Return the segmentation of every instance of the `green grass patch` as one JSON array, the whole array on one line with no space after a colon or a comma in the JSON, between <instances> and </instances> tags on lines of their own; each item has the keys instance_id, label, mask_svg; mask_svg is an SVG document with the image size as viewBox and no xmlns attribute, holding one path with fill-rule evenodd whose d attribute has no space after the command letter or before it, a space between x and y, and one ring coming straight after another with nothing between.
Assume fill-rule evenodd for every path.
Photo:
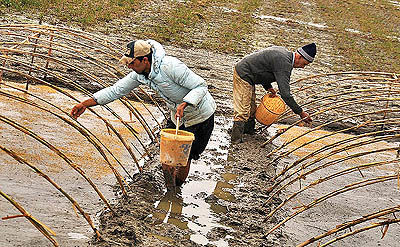
<instances>
[{"instance_id":1,"label":"green grass patch","mask_svg":"<svg viewBox=\"0 0 400 247\"><path fill-rule=\"evenodd\" d=\"M1 8L11 10L22 11L28 13L37 13L41 16L52 16L57 19L70 24L77 24L81 26L99 25L103 22L129 15L135 8L139 8L141 3L142 5L147 1L127 0L104 0L100 1L90 0L0 0L0 4Z\"/></svg>"},{"instance_id":2,"label":"green grass patch","mask_svg":"<svg viewBox=\"0 0 400 247\"><path fill-rule=\"evenodd\" d=\"M238 1L208 0L198 1L195 0L183 2L171 2L168 10L160 10L152 27L146 29L146 35L162 42L169 42L184 47L192 47L203 48L228 53L234 53L246 51L250 48L250 38L254 30L256 21L252 16L255 10L262 4L262 0Z\"/></svg>"},{"instance_id":3,"label":"green grass patch","mask_svg":"<svg viewBox=\"0 0 400 247\"><path fill-rule=\"evenodd\" d=\"M145 18L147 22L134 31L137 35L157 40L163 43L171 43L178 46L204 48L229 53L245 52L249 50L256 21L252 16L255 10L261 6L262 0L243 1L239 0L204 0L182 1L168 1L167 6L163 5L159 7L145 1L129 0L108 0L104 1L84 0L0 0L2 8L13 10L36 13L43 17L47 18L51 16L68 24L77 24L84 27L99 25L112 20L132 16L134 23L142 23L141 18ZM151 12L148 16L141 16L135 15L135 10L139 10L144 7Z\"/></svg>"},{"instance_id":4,"label":"green grass patch","mask_svg":"<svg viewBox=\"0 0 400 247\"><path fill-rule=\"evenodd\" d=\"M353 0L341 1L317 0L318 8L318 12L321 17L328 25L332 30L336 37L332 46L337 52L337 54L344 57L343 64L337 66L350 70L362 70L385 71L389 72L400 71L400 66L398 62L400 54L400 49L398 45L399 40L398 23L400 23L400 13L393 4L387 1L370 1L366 2Z\"/></svg>"},{"instance_id":5,"label":"green grass patch","mask_svg":"<svg viewBox=\"0 0 400 247\"><path fill-rule=\"evenodd\" d=\"M129 35L157 40L162 43L183 47L201 48L226 53L241 55L251 52L254 48L254 37L256 32L262 34L263 30L256 30L258 22L254 15L261 13L268 15L285 18L290 21L280 23L272 21L265 32L264 44L270 44L281 45L290 48L296 48L308 41L314 41L319 42L318 38L323 38L324 44L329 47L334 70L368 70L394 72L400 71L400 64L397 59L400 55L399 35L400 12L392 2L383 0L371 1L348 0L344 1L314 0L307 3L295 0L282 1L278 0L181 0L152 3L152 0L107 0L103 1L87 0L0 0L0 10L5 11L20 11L24 13L36 13L43 18L53 20L63 21L67 24L94 27L110 22L107 30L112 30L115 25L122 25L125 30L129 29L129 25L136 25L135 30L129 30ZM324 24L329 28L320 30L303 23L309 22ZM121 24L116 24L111 21L122 19Z\"/></svg>"}]
</instances>

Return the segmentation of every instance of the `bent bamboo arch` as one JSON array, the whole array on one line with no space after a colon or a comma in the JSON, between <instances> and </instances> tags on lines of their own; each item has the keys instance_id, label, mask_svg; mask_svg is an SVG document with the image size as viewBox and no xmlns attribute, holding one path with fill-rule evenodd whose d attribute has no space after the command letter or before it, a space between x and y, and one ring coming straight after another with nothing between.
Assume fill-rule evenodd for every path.
<instances>
[{"instance_id":1,"label":"bent bamboo arch","mask_svg":"<svg viewBox=\"0 0 400 247\"><path fill-rule=\"evenodd\" d=\"M159 102L155 101L152 93L145 88L138 88L119 100L121 104L129 114L131 120L124 119L110 106L91 108L86 114L92 114L104 124L109 134L119 142L121 148L125 150L130 158L130 162L124 161L111 150L110 144L88 127L72 118L67 109L71 109L73 105L66 107L47 97L37 94L32 89L33 85L39 84L55 91L59 98L64 98L76 103L80 101L68 91L71 89L89 98L95 91L113 84L127 73L117 62L122 55L121 48L125 46L124 42L117 40L111 40L79 30L66 27L36 24L1 24L0 29L0 97L8 102L13 102L31 107L41 113L46 114L66 124L72 135L78 135L96 150L104 162L104 166L112 171L123 195L126 196L129 185L124 176L133 179L132 174L142 172L141 159L152 156L147 149L149 142L157 142L157 133L161 127L161 122L166 115ZM80 164L73 161L69 154L58 147L56 142L49 140L38 130L31 129L17 117L11 117L1 114L0 122L10 130L30 138L40 144L42 150L49 149L62 159L67 165L78 173L94 190L108 209L115 213L112 206L95 183L85 171ZM29 167L36 173L44 178L72 203L73 209L78 211L93 230L98 239L101 235L94 225L89 213L60 185L33 164L24 159L24 155L13 151L12 145L0 143L1 155L8 155L16 161ZM59 245L40 224L27 217L55 246ZM104 112L114 117L119 123L117 128L115 123L104 117ZM1 192L2 196L13 205L18 205L6 194ZM134 121L144 130L141 133L130 123ZM120 174L119 167L123 170L125 174ZM21 205L17 209L24 209Z\"/></svg>"},{"instance_id":2,"label":"bent bamboo arch","mask_svg":"<svg viewBox=\"0 0 400 247\"><path fill-rule=\"evenodd\" d=\"M278 122L288 124L283 128L279 129L263 146L274 144L272 150L265 156L268 157L267 165L275 165L282 161L283 165L278 168L272 184L265 189L269 192L268 205L278 196L284 195L282 201L267 212L266 220L277 215L284 215L271 229L266 229L268 235L306 211L310 212L323 203L340 197L347 193L357 193L364 188L382 188L381 183L390 184L397 194L393 195L394 199L400 195L400 81L396 73L350 71L344 72L314 75L300 79L291 83L292 93L314 120L311 126L304 126L300 118L289 109L279 117ZM393 200L393 206L376 211L382 205L363 205L364 208L370 208L370 213L351 219L317 236L306 236L310 238L297 246L304 246L317 242L319 246L326 246L359 233L382 227L382 239L386 234L390 226L398 227L400 212L399 205ZM302 195L307 192L307 197Z\"/></svg>"}]
</instances>

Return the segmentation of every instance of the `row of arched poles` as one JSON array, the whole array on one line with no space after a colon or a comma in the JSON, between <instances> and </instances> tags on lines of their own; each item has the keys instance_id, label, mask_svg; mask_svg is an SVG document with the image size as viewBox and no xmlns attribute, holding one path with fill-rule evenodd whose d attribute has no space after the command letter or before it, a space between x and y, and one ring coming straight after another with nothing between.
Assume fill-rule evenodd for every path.
<instances>
[{"instance_id":1,"label":"row of arched poles","mask_svg":"<svg viewBox=\"0 0 400 247\"><path fill-rule=\"evenodd\" d=\"M285 164L278 168L272 185L265 188L269 193L268 203L277 197L283 197L282 201L267 213L266 220L280 213L291 212L267 231L268 235L306 211L311 211L325 202L349 192L358 193L357 190L370 187L387 188L379 184L390 183L400 188L400 81L395 73L351 71L347 72L314 75L300 79L291 83L292 92L314 120L312 125L305 128L300 119L288 109L277 121L288 125L278 130L263 146L274 144L274 148L265 156L268 157L267 165ZM317 242L319 246L326 246L350 236L382 226L382 239L391 225L399 222L400 205L394 204L393 206L376 211L372 209L381 205L362 205L371 209L370 213L337 225L317 236L313 236L297 246L304 246ZM388 166L393 167L385 172L362 172L365 171L375 171ZM292 131L299 127L303 127L301 131ZM309 202L301 202L305 197ZM314 193L311 191L318 191L318 195ZM307 196L301 197L306 192ZM296 152L302 154L296 156Z\"/></svg>"},{"instance_id":2,"label":"row of arched poles","mask_svg":"<svg viewBox=\"0 0 400 247\"><path fill-rule=\"evenodd\" d=\"M120 166L128 177L133 179L125 164L114 155L107 143L82 124L71 117L68 111L63 110L60 106L45 97L35 94L30 88L31 83L44 85L56 91L59 97L64 97L78 103L78 99L68 92L68 87L88 97L92 97L92 89L82 85L82 81L98 89L109 86L125 74L118 65L118 59L122 56L121 49L122 45L117 45L115 41L111 41L95 35L71 28L56 26L33 24L5 24L0 26L0 97L32 107L60 120L81 135L96 149L107 165L112 171L124 196L128 195L125 189L130 187L115 167L114 162ZM156 135L160 128L162 119L158 119L154 111L148 108L146 100L156 107L165 118L165 112L149 93L140 87L127 96L141 104L141 111L136 107L125 97L119 100L129 112L130 117L135 119L143 128L147 136L145 138L132 126L109 106L102 107L112 114L125 128L135 140L138 145L130 141L114 125L97 110L90 108L90 112L103 121L109 132L116 137L129 154L136 168L136 172L142 172L140 159L151 156L143 139L148 139L152 142L158 142ZM115 213L111 205L89 176L85 172L80 165L73 162L65 152L42 136L22 123L5 115L0 114L0 122L32 138L45 148L52 151L81 176L86 180L111 212ZM101 234L95 227L89 214L85 212L78 202L50 177L33 164L29 162L11 148L0 144L0 149L19 163L29 167L33 171L53 186L70 201L73 207L87 222L97 237L101 239ZM55 246L59 246L57 241L52 237L55 233L31 215L20 205L7 194L1 191L1 195L12 204ZM25 88L19 87L9 81L26 82ZM149 119L145 119L144 113L157 125L152 127L149 123ZM5 217L2 219L11 219L15 217ZM21 93L27 97L22 98Z\"/></svg>"}]
</instances>

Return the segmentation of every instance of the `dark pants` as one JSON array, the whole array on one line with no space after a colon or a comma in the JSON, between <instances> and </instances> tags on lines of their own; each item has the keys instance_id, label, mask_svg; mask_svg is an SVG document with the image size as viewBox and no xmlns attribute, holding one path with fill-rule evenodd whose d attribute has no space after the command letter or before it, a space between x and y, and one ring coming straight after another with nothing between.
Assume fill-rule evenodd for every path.
<instances>
[{"instance_id":1,"label":"dark pants","mask_svg":"<svg viewBox=\"0 0 400 247\"><path fill-rule=\"evenodd\" d=\"M196 160L200 158L200 154L204 151L208 143L212 133L214 126L214 114L212 114L208 119L203 122L200 123L189 127L182 126L178 129L187 131L193 133L195 138L192 144L191 151L190 150L189 160L193 159ZM176 125L169 119L168 118L166 128L176 129Z\"/></svg>"}]
</instances>

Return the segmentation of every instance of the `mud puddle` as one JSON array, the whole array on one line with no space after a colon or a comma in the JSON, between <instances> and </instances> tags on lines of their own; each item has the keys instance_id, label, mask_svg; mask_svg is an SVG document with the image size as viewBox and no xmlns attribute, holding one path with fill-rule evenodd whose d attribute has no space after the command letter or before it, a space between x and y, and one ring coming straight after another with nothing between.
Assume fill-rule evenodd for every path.
<instances>
[{"instance_id":1,"label":"mud puddle","mask_svg":"<svg viewBox=\"0 0 400 247\"><path fill-rule=\"evenodd\" d=\"M228 156L229 138L224 130L227 126L223 125L225 121L223 117L217 117L214 132L207 148L209 150L213 150L212 154L206 151L205 155L191 167L190 176L184 186L176 191L168 191L160 201L156 201L155 206L157 212L149 216L155 218L155 220L164 223L172 224L182 230L188 230L193 233L184 236L195 243L202 245L212 244L218 246L229 246L225 239L211 240L207 239L207 235L213 228L222 228L230 232L231 229L219 223L219 215L227 211L226 208L215 203L207 201L207 198L214 197L228 202L232 202L236 199L232 194L224 190L224 188L230 189L234 186L228 182L237 177L235 174L223 173L222 175L215 171L225 168L214 161L226 161Z\"/></svg>"},{"instance_id":2,"label":"mud puddle","mask_svg":"<svg viewBox=\"0 0 400 247\"><path fill-rule=\"evenodd\" d=\"M224 116L216 116L214 132L208 145L200 160L193 161L188 179L184 185L174 191L166 191L157 155L158 147L154 147L155 159L147 162L144 173L132 183L133 190L128 200L122 199L117 206L118 211L123 211L123 217L114 217L108 213L101 215L101 229L103 233L107 237L106 241L93 243L100 246L111 246L114 241L123 246L137 245L142 246L235 246L231 243L237 241L242 233L238 226L242 225L241 221L232 221L228 215L235 212L230 209L234 207L243 207L243 203L236 198L235 191L249 185L242 181L240 174L232 170L232 165L238 161L237 157L233 157L228 130L233 123ZM136 233L134 238L125 237L127 224ZM137 203L141 201L141 207ZM246 212L240 212L239 215Z\"/></svg>"},{"instance_id":3,"label":"mud puddle","mask_svg":"<svg viewBox=\"0 0 400 247\"><path fill-rule=\"evenodd\" d=\"M77 166L95 185L112 206L116 199L113 187L116 182L116 178L106 161L99 152L81 133L54 114L69 119L68 115L75 102L56 91L43 85L29 85L29 95L16 89L25 89L25 84L5 82L1 86L0 90L8 94L39 105L42 109L4 95L0 96L1 113L2 119L12 121L7 123L0 120L1 146L13 152L28 163L40 170L56 183L77 202L84 211L89 214L95 225L99 223L96 216L105 209L105 204L87 181L66 162L68 160ZM56 233L55 239L62 246L86 246L93 235L93 231L89 225L71 204L69 200L47 181L37 174L27 166L18 162L5 152L0 149L0 190L9 195L32 215L46 225ZM104 150L111 164L123 177L127 177L126 171L133 175L138 170L127 151L123 149L119 139L108 130L104 123L97 117L89 112L85 112L79 120L81 126L90 130L93 136L98 138L98 145ZM0 246L53 246L25 217L6 220L0 220L0 227L3 237L0 241ZM129 131L109 113L99 107L94 107L113 125L123 138L130 140L129 144L138 146L135 155L140 156L143 150ZM149 142L143 129L136 120L132 120L126 109L118 102L114 102L111 107L127 122L136 129L144 142ZM21 214L11 203L5 200L0 200L0 207L1 217ZM65 90L79 99L86 98L76 92ZM125 170L115 162L116 158L125 165ZM61 108L57 109L39 98L45 99L49 102ZM155 126L155 122L148 117L150 125ZM19 130L14 126L21 126L28 131ZM157 114L155 108L152 113ZM30 136L35 135L37 139ZM106 147L110 152L105 151ZM142 107L133 102L138 107ZM114 155L115 159L110 154Z\"/></svg>"},{"instance_id":4,"label":"mud puddle","mask_svg":"<svg viewBox=\"0 0 400 247\"><path fill-rule=\"evenodd\" d=\"M318 130L305 135L309 128L303 127L294 127L281 136L274 144L275 148L283 147L277 154L286 152L286 156L277 163L276 175L283 174L275 181L280 181L278 188L282 188L279 198L284 201L290 198L275 215L279 221L288 221L279 228L290 237L294 243L299 244L313 237L327 232L341 224L354 220L384 208L392 207L399 204L400 192L397 179L390 180L370 186L360 186L346 192L345 188L352 188L356 184L363 184L363 181L371 181L395 174L399 171L398 155L396 149L400 142L386 141L375 141L373 137L358 138L354 135L341 133L335 134L325 130ZM359 246L363 244L378 246L397 246L400 238L398 227L392 227L390 234L382 234L383 228L362 232L345 240L336 242L337 246ZM292 169L287 172L282 172L296 162L303 164L303 169ZM272 133L288 127L287 125L276 125L270 128ZM335 146L330 151L319 152L322 148L331 146ZM369 227L373 222L362 224L356 228ZM310 209L300 213L302 208L310 205ZM357 146L362 142L371 143L365 145ZM305 175L301 179L295 180L299 175ZM358 169L353 168L360 165L366 165ZM342 194L337 191L344 191ZM309 172L314 168L314 172ZM326 240L319 243L328 242ZM316 168L320 165L320 169Z\"/></svg>"},{"instance_id":5,"label":"mud puddle","mask_svg":"<svg viewBox=\"0 0 400 247\"><path fill-rule=\"evenodd\" d=\"M268 232L302 205L351 182L363 179L359 172L349 174L305 192L297 199L292 201L271 217L266 220L269 213L280 205L286 197L320 178L350 167L357 163L364 163L393 159L396 155L394 151L381 152L350 160L308 176L301 184L295 183L276 195L272 201L267 201L271 195L266 189L274 184L274 178L285 166L313 152L319 148L353 136L349 134L339 134L331 136L332 132L320 130L307 135L288 145L284 151L294 149L311 140L325 135L329 136L293 152L272 165L266 155L295 137L308 131L309 127L295 127L266 147L261 145L287 125L274 125L267 129L259 128L257 134L253 136L245 135L245 142L231 146L228 130L232 123L230 119L219 115L216 119L216 126L210 143L201 159L194 162L187 181L181 188L171 192L166 192L157 155L158 147L154 147L155 158L146 163L144 173L132 183L133 190L127 200L123 199L116 206L121 215L116 218L105 212L101 217L101 229L106 241L92 243L97 246L112 246L116 243L123 246L294 246L341 223L349 221L378 208L398 203L399 192L394 181L350 192L330 199L290 220L273 232ZM374 232L360 234L347 241L339 242L340 246L351 246L371 242L393 247L399 237L394 229L381 240L381 234ZM329 160L340 159L361 151L373 150L378 147L392 147L399 144L387 142L379 142L364 146L360 149L349 150L330 156ZM397 166L387 165L363 170L362 175L366 177L382 175L395 170Z\"/></svg>"}]
</instances>

